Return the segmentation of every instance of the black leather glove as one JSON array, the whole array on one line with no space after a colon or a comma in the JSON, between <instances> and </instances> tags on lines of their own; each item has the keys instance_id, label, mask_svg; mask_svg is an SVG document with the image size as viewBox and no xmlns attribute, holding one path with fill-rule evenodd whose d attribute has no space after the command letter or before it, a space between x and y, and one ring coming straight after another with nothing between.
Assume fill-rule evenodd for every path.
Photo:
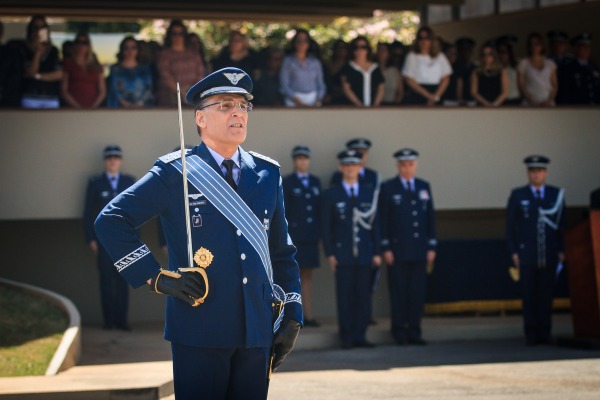
<instances>
[{"instance_id":1,"label":"black leather glove","mask_svg":"<svg viewBox=\"0 0 600 400\"><path fill-rule=\"evenodd\" d=\"M159 273L156 277L151 280L150 285L157 292L175 297L191 305L195 304L195 299L201 298L206 292L206 285L203 278L199 273L189 271L187 272L177 272L181 276L177 278L164 273Z\"/></svg>"},{"instance_id":2,"label":"black leather glove","mask_svg":"<svg viewBox=\"0 0 600 400\"><path fill-rule=\"evenodd\" d=\"M301 328L301 325L297 321L290 319L284 317L274 339L273 346L273 355L272 370L275 371L278 366L282 363L286 356L290 353L294 346L296 339Z\"/></svg>"}]
</instances>

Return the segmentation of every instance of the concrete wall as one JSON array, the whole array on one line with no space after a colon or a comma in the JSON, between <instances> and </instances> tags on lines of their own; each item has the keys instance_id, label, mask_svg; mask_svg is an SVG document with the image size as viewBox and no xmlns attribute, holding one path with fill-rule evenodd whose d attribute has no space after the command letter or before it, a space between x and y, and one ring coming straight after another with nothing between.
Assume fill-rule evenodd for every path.
<instances>
[{"instance_id":1,"label":"concrete wall","mask_svg":"<svg viewBox=\"0 0 600 400\"><path fill-rule=\"evenodd\" d=\"M538 32L545 36L546 32L553 29L559 29L565 32L571 37L583 32L591 33L596 45L593 45L592 58L596 64L600 65L600 25L598 21L600 13L600 1L589 2L543 8L532 10L505 13L497 16L478 17L466 19L460 21L432 24L434 32L445 40L452 42L459 37L468 36L475 39L478 46L488 39L507 34L516 35L519 39L516 49L516 56L526 56L526 36L532 32Z\"/></svg>"}]
</instances>

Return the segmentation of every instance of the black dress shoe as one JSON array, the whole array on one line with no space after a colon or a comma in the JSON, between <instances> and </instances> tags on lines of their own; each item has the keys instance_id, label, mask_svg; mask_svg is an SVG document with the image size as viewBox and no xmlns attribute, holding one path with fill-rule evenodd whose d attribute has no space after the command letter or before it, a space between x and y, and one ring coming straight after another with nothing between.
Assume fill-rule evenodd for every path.
<instances>
[{"instance_id":1,"label":"black dress shoe","mask_svg":"<svg viewBox=\"0 0 600 400\"><path fill-rule=\"evenodd\" d=\"M427 342L421 338L413 338L415 339L410 339L409 338L408 343L414 345L419 345L424 346L422 345L427 345Z\"/></svg>"},{"instance_id":2,"label":"black dress shoe","mask_svg":"<svg viewBox=\"0 0 600 400\"><path fill-rule=\"evenodd\" d=\"M377 346L373 343L365 340L366 341L359 341L354 343L355 348L356 347L363 348L373 348Z\"/></svg>"},{"instance_id":3,"label":"black dress shoe","mask_svg":"<svg viewBox=\"0 0 600 400\"><path fill-rule=\"evenodd\" d=\"M400 346L405 345L407 344L407 340L405 339L395 339L395 343Z\"/></svg>"},{"instance_id":4,"label":"black dress shoe","mask_svg":"<svg viewBox=\"0 0 600 400\"><path fill-rule=\"evenodd\" d=\"M319 327L321 326L320 323L317 322L316 319L312 318L314 319L305 319L304 322L304 327Z\"/></svg>"},{"instance_id":5,"label":"black dress shoe","mask_svg":"<svg viewBox=\"0 0 600 400\"><path fill-rule=\"evenodd\" d=\"M344 342L343 344L342 342L341 348L345 350L351 349L355 346L351 343Z\"/></svg>"},{"instance_id":6,"label":"black dress shoe","mask_svg":"<svg viewBox=\"0 0 600 400\"><path fill-rule=\"evenodd\" d=\"M116 326L116 329L127 332L130 332L132 330L130 326L128 325L120 325Z\"/></svg>"},{"instance_id":7,"label":"black dress shoe","mask_svg":"<svg viewBox=\"0 0 600 400\"><path fill-rule=\"evenodd\" d=\"M538 344L539 342L535 339L531 338L527 338L525 342L526 346L534 346Z\"/></svg>"},{"instance_id":8,"label":"black dress shoe","mask_svg":"<svg viewBox=\"0 0 600 400\"><path fill-rule=\"evenodd\" d=\"M113 329L113 325L105 324L104 324L102 328L104 330L111 330Z\"/></svg>"},{"instance_id":9,"label":"black dress shoe","mask_svg":"<svg viewBox=\"0 0 600 400\"><path fill-rule=\"evenodd\" d=\"M373 325L371 326L377 325L377 321L373 319L372 318L369 322L369 325Z\"/></svg>"}]
</instances>

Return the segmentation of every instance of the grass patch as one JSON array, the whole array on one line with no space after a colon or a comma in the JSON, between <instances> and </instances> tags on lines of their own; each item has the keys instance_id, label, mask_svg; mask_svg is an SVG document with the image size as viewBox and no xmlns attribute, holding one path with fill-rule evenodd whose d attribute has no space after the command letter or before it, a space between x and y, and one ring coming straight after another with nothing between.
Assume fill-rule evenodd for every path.
<instances>
[{"instance_id":1,"label":"grass patch","mask_svg":"<svg viewBox=\"0 0 600 400\"><path fill-rule=\"evenodd\" d=\"M61 340L63 332L68 326L68 317L54 305L45 300L20 289L0 283L0 377L36 375L44 375L47 368Z\"/></svg>"}]
</instances>

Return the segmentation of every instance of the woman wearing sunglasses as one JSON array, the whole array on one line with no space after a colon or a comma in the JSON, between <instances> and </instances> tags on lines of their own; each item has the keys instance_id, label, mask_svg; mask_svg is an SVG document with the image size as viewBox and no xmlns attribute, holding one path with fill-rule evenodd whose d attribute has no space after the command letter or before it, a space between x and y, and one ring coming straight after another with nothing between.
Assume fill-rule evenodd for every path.
<instances>
[{"instance_id":1,"label":"woman wearing sunglasses","mask_svg":"<svg viewBox=\"0 0 600 400\"><path fill-rule=\"evenodd\" d=\"M340 72L340 78L344 94L348 102L358 107L363 107L380 106L382 102L384 94L384 78L378 64L372 61L373 53L368 41L365 36L357 36L350 44L351 52L351 59Z\"/></svg>"},{"instance_id":2,"label":"woman wearing sunglasses","mask_svg":"<svg viewBox=\"0 0 600 400\"><path fill-rule=\"evenodd\" d=\"M481 48L480 65L471 73L471 94L478 104L487 107L497 107L502 105L508 96L509 88L509 84L507 72L503 67L493 46L488 43Z\"/></svg>"}]
</instances>

